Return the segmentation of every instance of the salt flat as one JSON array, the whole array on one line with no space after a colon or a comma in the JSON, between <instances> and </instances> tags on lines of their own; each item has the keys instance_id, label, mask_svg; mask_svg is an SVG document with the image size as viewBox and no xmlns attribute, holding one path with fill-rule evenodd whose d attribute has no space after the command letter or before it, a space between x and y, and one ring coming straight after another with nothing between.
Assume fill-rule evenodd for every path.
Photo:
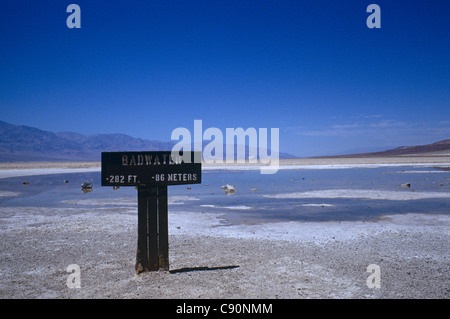
<instances>
[{"instance_id":1,"label":"salt flat","mask_svg":"<svg viewBox=\"0 0 450 319\"><path fill-rule=\"evenodd\" d=\"M286 193L271 195L264 195L264 197L277 199L286 198L356 198L376 200L402 200L406 201L411 200L415 200L431 198L450 198L450 192L421 192L399 191L368 190L349 189L331 189L327 190L321 190L302 192Z\"/></svg>"},{"instance_id":2,"label":"salt flat","mask_svg":"<svg viewBox=\"0 0 450 319\"><path fill-rule=\"evenodd\" d=\"M448 275L449 270L448 251L450 217L443 215L387 215L384 220L376 222L291 222L224 226L215 214L201 214L189 212L169 213L170 272L162 271L135 275L134 270L136 247L136 214L133 208L114 213L98 208L39 208L35 207L1 208L1 213L12 216L0 226L0 274L0 298L244 298L449 298ZM66 284L69 274L66 270L72 263L80 266L81 289L69 289ZM367 267L372 264L379 265L381 270L381 288L369 288L366 283L368 276ZM201 271L205 266L215 270ZM177 269L192 269L177 273Z\"/></svg>"},{"instance_id":3,"label":"salt flat","mask_svg":"<svg viewBox=\"0 0 450 319\"><path fill-rule=\"evenodd\" d=\"M356 158L311 158L279 159L279 169L334 169L357 168L368 168L392 166L427 167L435 167L450 168L450 156L400 156L396 157L378 157ZM0 163L0 178L23 176L40 175L77 172L96 172L101 170L100 162L25 162L23 163ZM208 163L204 162L202 165L202 170L259 170L262 165L246 163L242 164L238 163Z\"/></svg>"},{"instance_id":4,"label":"salt flat","mask_svg":"<svg viewBox=\"0 0 450 319\"><path fill-rule=\"evenodd\" d=\"M246 211L249 206L213 206L217 212L169 211L170 272L164 271L136 274L134 270L137 242L137 217L135 199L118 197L114 198L64 199L64 207L34 207L26 206L0 207L0 298L238 298L357 298L449 298L449 264L450 218L448 214L431 214L386 212L381 218L373 221L313 222L296 221L268 222L256 224L228 224L225 219L226 210ZM307 192L296 192L273 195L273 201L282 196L317 198L333 198L337 196L390 200L411 200L438 195L448 199L449 191L431 192L326 189ZM0 174L3 178L36 173L43 174L56 173L62 170L100 171L99 163L24 164L1 164ZM325 165L369 165L399 165L448 167L449 158L419 158L406 164L395 158L377 162L372 159L356 161L352 159L344 163L340 160L334 163L311 159L286 162L282 165ZM81 289L69 289L66 284L69 274L66 270L70 264L80 265ZM377 264L381 271L381 288L369 288L367 266ZM169 204L181 207L184 203L196 201L196 196L169 196ZM2 196L19 196L20 194L4 191ZM322 206L321 201L304 205ZM229 166L222 169L237 169Z\"/></svg>"}]
</instances>

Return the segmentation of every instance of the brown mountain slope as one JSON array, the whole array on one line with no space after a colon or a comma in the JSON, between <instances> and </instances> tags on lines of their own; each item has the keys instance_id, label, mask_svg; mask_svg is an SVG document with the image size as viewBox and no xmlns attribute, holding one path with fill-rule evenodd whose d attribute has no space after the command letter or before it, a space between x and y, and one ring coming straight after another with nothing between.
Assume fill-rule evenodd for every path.
<instances>
[{"instance_id":1,"label":"brown mountain slope","mask_svg":"<svg viewBox=\"0 0 450 319\"><path fill-rule=\"evenodd\" d=\"M428 154L432 153L435 155L450 155L450 138L445 140L440 141L430 144L414 146L404 146L384 151L367 153L351 154L346 155L334 156L332 157L374 157L397 156L412 156L414 155L419 156Z\"/></svg>"}]
</instances>

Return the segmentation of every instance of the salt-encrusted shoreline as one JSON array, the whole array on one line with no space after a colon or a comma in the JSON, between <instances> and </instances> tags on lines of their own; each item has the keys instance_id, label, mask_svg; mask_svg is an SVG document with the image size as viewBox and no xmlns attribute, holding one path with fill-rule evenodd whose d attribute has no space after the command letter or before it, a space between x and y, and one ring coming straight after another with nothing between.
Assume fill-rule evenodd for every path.
<instances>
[{"instance_id":1,"label":"salt-encrusted shoreline","mask_svg":"<svg viewBox=\"0 0 450 319\"><path fill-rule=\"evenodd\" d=\"M357 168L394 167L427 167L450 168L450 156L398 156L400 157L360 158L309 158L287 159L280 159L278 168L279 170L318 169L340 169ZM0 163L0 178L24 176L68 173L97 172L101 172L100 162L26 162L22 163ZM260 170L262 166L259 164L241 163L209 163L203 162L202 169L206 171L211 170ZM270 164L277 164L274 161Z\"/></svg>"},{"instance_id":2,"label":"salt-encrusted shoreline","mask_svg":"<svg viewBox=\"0 0 450 319\"><path fill-rule=\"evenodd\" d=\"M96 172L100 172L100 168L93 167L91 168L45 168L23 169L0 170L0 179L5 178L25 176L45 175L58 174L79 173Z\"/></svg>"},{"instance_id":3,"label":"salt-encrusted shoreline","mask_svg":"<svg viewBox=\"0 0 450 319\"><path fill-rule=\"evenodd\" d=\"M404 201L435 198L442 198L440 199L450 198L450 192L417 192L395 191L373 190L345 189L330 189L326 190L320 190L301 192L283 193L272 195L263 195L264 197L277 199L288 198L356 198L376 200L400 200Z\"/></svg>"}]
</instances>

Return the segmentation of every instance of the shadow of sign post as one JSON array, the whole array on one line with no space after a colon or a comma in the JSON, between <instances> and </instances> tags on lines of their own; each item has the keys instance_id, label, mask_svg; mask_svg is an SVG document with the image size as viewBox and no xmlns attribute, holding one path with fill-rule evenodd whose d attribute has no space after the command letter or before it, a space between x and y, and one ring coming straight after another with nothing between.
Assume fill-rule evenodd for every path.
<instances>
[{"instance_id":1,"label":"shadow of sign post","mask_svg":"<svg viewBox=\"0 0 450 319\"><path fill-rule=\"evenodd\" d=\"M147 271L169 270L168 215L168 185L201 184L201 159L201 152L182 152L158 151L156 152L101 152L101 186L133 186L137 188L138 194L138 238L135 270L137 274Z\"/></svg>"}]
</instances>

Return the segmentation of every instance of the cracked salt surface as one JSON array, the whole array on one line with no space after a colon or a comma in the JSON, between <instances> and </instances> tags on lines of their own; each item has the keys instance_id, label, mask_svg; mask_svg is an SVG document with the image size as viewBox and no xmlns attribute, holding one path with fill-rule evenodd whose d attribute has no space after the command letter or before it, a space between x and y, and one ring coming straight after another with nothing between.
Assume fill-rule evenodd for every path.
<instances>
[{"instance_id":1,"label":"cracked salt surface","mask_svg":"<svg viewBox=\"0 0 450 319\"><path fill-rule=\"evenodd\" d=\"M288 198L337 198L360 199L383 200L413 200L439 198L450 198L450 192L426 192L404 191L394 191L372 190L342 189L330 189L328 190L321 190L301 192L285 193L270 195L264 195L264 197L277 199Z\"/></svg>"}]
</instances>

